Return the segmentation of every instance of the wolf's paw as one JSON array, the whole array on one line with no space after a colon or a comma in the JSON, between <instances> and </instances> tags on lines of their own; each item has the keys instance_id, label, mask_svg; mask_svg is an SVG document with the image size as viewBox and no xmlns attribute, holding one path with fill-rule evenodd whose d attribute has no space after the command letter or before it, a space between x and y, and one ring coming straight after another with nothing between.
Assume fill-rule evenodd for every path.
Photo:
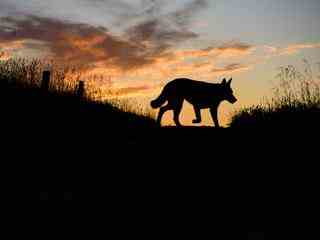
<instances>
[{"instance_id":1,"label":"wolf's paw","mask_svg":"<svg viewBox=\"0 0 320 240\"><path fill-rule=\"evenodd\" d=\"M194 124L198 124L202 122L200 121L202 120L196 119L191 122Z\"/></svg>"}]
</instances>

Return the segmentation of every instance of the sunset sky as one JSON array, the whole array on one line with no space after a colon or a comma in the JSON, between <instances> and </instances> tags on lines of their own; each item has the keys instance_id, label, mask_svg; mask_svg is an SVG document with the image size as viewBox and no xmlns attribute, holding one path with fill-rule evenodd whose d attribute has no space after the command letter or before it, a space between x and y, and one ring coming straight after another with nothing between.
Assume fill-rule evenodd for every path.
<instances>
[{"instance_id":1,"label":"sunset sky","mask_svg":"<svg viewBox=\"0 0 320 240\"><path fill-rule=\"evenodd\" d=\"M178 77L185 77L212 82L221 81L223 77L234 77L233 87L239 102L234 105L226 103L222 104L220 120L225 123L230 113L241 106L258 103L265 96L269 96L279 67L292 64L303 70L303 59L307 59L315 68L320 65L320 0L192 0L24 0L0 0L0 55L3 60L14 56L51 58L84 68L91 73L103 74L113 82L112 87L118 89L124 96L140 99L142 104L148 105L150 100L156 96L166 82ZM189 124L194 117L190 107L186 105L181 117L182 123ZM208 114L204 112L205 124L212 124ZM110 86L110 84L99 81L99 86L103 87ZM169 113L163 121L171 125Z\"/></svg>"}]
</instances>

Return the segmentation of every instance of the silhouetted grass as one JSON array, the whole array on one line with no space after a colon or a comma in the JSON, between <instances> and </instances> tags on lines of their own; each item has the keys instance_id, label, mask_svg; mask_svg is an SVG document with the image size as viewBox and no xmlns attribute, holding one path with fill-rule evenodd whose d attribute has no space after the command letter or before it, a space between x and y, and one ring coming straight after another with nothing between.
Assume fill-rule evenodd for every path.
<instances>
[{"instance_id":1,"label":"silhouetted grass","mask_svg":"<svg viewBox=\"0 0 320 240\"><path fill-rule=\"evenodd\" d=\"M39 60L17 59L11 59L6 61L0 61L0 110L2 118L6 120L12 126L30 126L35 127L39 125L47 125L47 129L53 126L65 128L63 130L74 129L81 127L86 128L120 129L147 127L155 126L155 122L150 115L139 110L133 111L134 106L129 107L128 103L119 101L117 105L110 103L102 98L102 93L99 88L95 87L90 81L86 82L86 92L84 97L80 99L76 93L81 74L76 68L60 66L51 62L47 62ZM41 84L42 74L43 70L50 70L52 75L49 90L44 92L40 89Z\"/></svg>"},{"instance_id":2,"label":"silhouetted grass","mask_svg":"<svg viewBox=\"0 0 320 240\"><path fill-rule=\"evenodd\" d=\"M274 90L273 97L261 104L241 109L233 116L230 125L232 127L242 127L285 128L291 127L296 128L303 128L307 127L316 128L320 121L320 90L319 77L314 77L311 67L308 62L304 60L306 67L303 73L299 71L294 66L280 67L280 73L276 76L280 79L280 83Z\"/></svg>"}]
</instances>

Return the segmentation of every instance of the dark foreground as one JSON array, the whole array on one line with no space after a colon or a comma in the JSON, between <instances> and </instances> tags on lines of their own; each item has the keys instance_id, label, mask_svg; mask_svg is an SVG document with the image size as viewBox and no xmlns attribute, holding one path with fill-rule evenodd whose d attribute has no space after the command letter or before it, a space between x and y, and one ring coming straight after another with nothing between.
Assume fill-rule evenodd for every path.
<instances>
[{"instance_id":1,"label":"dark foreground","mask_svg":"<svg viewBox=\"0 0 320 240\"><path fill-rule=\"evenodd\" d=\"M303 130L293 129L259 129L252 130L201 128L137 128L133 126L123 131L90 123L90 127L76 126L71 129L62 125L58 127L32 126L20 128L12 128L4 134L2 162L5 166L7 186L15 185L15 195L11 195L11 199L19 204L40 203L40 208L62 204L80 214L106 211L104 218L111 220L109 227L121 235L129 232L129 236L155 236L159 237L174 236L193 236L198 239L207 236L217 239L248 239L248 231L266 232L266 239L286 239L294 235L303 239L316 228L316 223L309 215L317 215L318 205L317 187L318 177L318 133L307 128ZM39 189L49 193L49 201L39 201ZM63 201L63 192L72 192L72 201ZM178 235L169 235L172 229Z\"/></svg>"}]
</instances>

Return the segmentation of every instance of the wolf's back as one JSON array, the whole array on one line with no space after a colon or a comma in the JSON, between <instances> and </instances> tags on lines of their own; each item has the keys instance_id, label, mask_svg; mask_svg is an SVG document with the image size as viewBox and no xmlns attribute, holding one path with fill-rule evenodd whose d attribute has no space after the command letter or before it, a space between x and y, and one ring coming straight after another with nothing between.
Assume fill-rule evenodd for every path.
<instances>
[{"instance_id":1,"label":"wolf's back","mask_svg":"<svg viewBox=\"0 0 320 240\"><path fill-rule=\"evenodd\" d=\"M187 89L190 89L194 83L192 83L196 81L189 80L191 79L179 78L181 79L176 79L168 83L165 86L162 91L159 97L151 102L152 109L153 108L158 108L162 106L168 99L168 98L172 99L177 97L183 92ZM197 83L195 84L200 84L198 83Z\"/></svg>"}]
</instances>

